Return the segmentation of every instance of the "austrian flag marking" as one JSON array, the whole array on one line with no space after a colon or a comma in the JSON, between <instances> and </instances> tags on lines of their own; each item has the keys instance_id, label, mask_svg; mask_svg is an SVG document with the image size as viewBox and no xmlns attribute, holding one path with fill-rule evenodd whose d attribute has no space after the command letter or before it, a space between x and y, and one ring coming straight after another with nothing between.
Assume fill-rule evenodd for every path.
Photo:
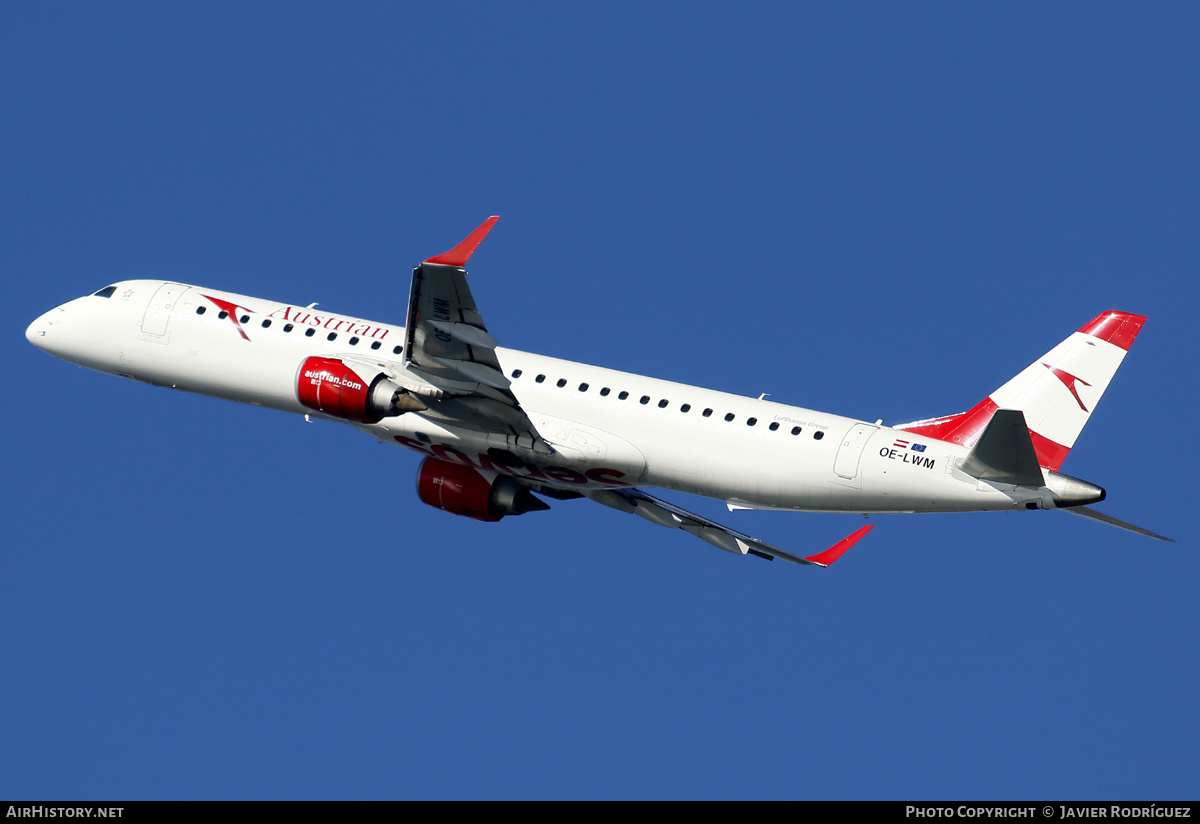
<instances>
[{"instance_id":1,"label":"austrian flag marking","mask_svg":"<svg viewBox=\"0 0 1200 824\"><path fill-rule=\"evenodd\" d=\"M896 439L891 447L882 447L879 452L881 457L907 464L920 468L932 469L937 461L933 458L927 457L920 454L925 452L927 445L916 443L903 439Z\"/></svg>"}]
</instances>

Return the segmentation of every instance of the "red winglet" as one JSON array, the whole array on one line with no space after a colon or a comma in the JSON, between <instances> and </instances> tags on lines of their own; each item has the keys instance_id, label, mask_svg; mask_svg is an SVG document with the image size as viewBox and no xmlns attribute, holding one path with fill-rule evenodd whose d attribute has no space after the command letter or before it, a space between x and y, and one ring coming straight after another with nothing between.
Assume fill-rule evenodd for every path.
<instances>
[{"instance_id":1,"label":"red winglet","mask_svg":"<svg viewBox=\"0 0 1200 824\"><path fill-rule=\"evenodd\" d=\"M433 264L439 264L455 266L464 266L469 258L474 252L491 229L498 220L500 216L491 216L461 242L451 250L438 256L429 258L425 262Z\"/></svg>"},{"instance_id":2,"label":"red winglet","mask_svg":"<svg viewBox=\"0 0 1200 824\"><path fill-rule=\"evenodd\" d=\"M804 560L826 567L833 563L858 541L874 528L874 525L868 525L861 528L849 536L843 539L825 551L811 556L807 556Z\"/></svg>"}]
</instances>

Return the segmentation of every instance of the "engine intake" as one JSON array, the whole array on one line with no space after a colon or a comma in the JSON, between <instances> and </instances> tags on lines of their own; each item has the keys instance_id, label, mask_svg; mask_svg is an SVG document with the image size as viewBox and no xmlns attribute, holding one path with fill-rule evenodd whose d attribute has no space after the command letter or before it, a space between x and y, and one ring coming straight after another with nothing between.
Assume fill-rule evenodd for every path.
<instances>
[{"instance_id":1,"label":"engine intake","mask_svg":"<svg viewBox=\"0 0 1200 824\"><path fill-rule=\"evenodd\" d=\"M417 479L417 493L424 503L450 513L492 523L508 515L519 515L531 511L549 510L548 505L534 496L530 490L508 475L482 472L471 467L434 458L425 458L419 468Z\"/></svg>"},{"instance_id":2,"label":"engine intake","mask_svg":"<svg viewBox=\"0 0 1200 824\"><path fill-rule=\"evenodd\" d=\"M365 423L377 423L385 417L395 416L410 411L421 411L427 408L424 403L381 373L367 380L342 360L319 357L309 357L302 363L297 376L297 397L304 406L332 416Z\"/></svg>"}]
</instances>

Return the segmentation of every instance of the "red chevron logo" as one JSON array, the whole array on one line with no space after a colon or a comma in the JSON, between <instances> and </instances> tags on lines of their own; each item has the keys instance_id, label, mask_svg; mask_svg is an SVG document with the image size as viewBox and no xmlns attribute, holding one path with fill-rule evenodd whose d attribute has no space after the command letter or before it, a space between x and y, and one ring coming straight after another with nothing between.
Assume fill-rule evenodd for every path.
<instances>
[{"instance_id":1,"label":"red chevron logo","mask_svg":"<svg viewBox=\"0 0 1200 824\"><path fill-rule=\"evenodd\" d=\"M248 313L252 313L253 311L234 303L206 295L201 295L213 303L226 313L228 317L232 322L243 339L250 341L249 337L243 329L239 321L238 314L239 309Z\"/></svg>"},{"instance_id":2,"label":"red chevron logo","mask_svg":"<svg viewBox=\"0 0 1200 824\"><path fill-rule=\"evenodd\" d=\"M1090 387L1092 385L1073 375L1055 367L1042 363L1056 377L1065 385L1075 399L1082 410L1086 412L1090 412L1081 400L1076 387L1077 383Z\"/></svg>"}]
</instances>

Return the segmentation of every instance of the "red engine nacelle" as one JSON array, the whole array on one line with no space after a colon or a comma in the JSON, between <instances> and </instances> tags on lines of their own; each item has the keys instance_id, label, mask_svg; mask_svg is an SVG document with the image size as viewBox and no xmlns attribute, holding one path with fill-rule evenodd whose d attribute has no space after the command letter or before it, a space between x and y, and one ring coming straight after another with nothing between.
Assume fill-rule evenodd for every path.
<instances>
[{"instance_id":1,"label":"red engine nacelle","mask_svg":"<svg viewBox=\"0 0 1200 824\"><path fill-rule=\"evenodd\" d=\"M507 515L518 515L530 511L548 510L549 506L533 495L531 491L510 476L491 473L485 474L471 467L427 457L420 465L417 477L417 493L424 503L450 513L490 522L499 520Z\"/></svg>"},{"instance_id":2,"label":"red engine nacelle","mask_svg":"<svg viewBox=\"0 0 1200 824\"><path fill-rule=\"evenodd\" d=\"M341 360L321 357L309 357L302 363L297 376L297 397L303 405L328 415L366 423L377 423L383 418L427 407L381 373L369 380L363 378L353 369Z\"/></svg>"}]
</instances>

